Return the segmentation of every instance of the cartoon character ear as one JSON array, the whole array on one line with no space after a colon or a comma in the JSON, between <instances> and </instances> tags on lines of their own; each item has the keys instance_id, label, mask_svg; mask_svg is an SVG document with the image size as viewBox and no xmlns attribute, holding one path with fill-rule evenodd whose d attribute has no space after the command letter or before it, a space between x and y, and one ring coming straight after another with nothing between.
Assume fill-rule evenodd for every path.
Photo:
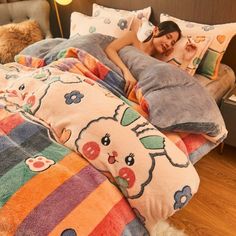
<instances>
[{"instance_id":1,"label":"cartoon character ear","mask_svg":"<svg viewBox=\"0 0 236 236\"><path fill-rule=\"evenodd\" d=\"M122 126L127 126L129 125L139 118L140 116L137 112L130 108L127 108L124 112L120 122Z\"/></svg>"},{"instance_id":2,"label":"cartoon character ear","mask_svg":"<svg viewBox=\"0 0 236 236\"><path fill-rule=\"evenodd\" d=\"M165 139L163 137L155 135L151 135L153 136L147 136L140 138L140 141L146 149L150 149L152 150L159 149L163 149L165 145L164 144Z\"/></svg>"}]
</instances>

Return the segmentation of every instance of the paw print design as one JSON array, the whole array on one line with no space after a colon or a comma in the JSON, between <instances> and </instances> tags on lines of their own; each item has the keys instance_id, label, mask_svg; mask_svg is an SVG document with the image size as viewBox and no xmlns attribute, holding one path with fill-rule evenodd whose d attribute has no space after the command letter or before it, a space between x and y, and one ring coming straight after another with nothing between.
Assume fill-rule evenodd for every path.
<instances>
[{"instance_id":1,"label":"paw print design","mask_svg":"<svg viewBox=\"0 0 236 236\"><path fill-rule=\"evenodd\" d=\"M112 21L108 18L105 18L104 21L105 24L110 24L111 22Z\"/></svg>"},{"instance_id":2,"label":"paw print design","mask_svg":"<svg viewBox=\"0 0 236 236\"><path fill-rule=\"evenodd\" d=\"M84 96L83 94L82 94L78 91L73 91L64 95L65 99L65 103L69 105L71 105L73 103L79 103Z\"/></svg>"},{"instance_id":3,"label":"paw print design","mask_svg":"<svg viewBox=\"0 0 236 236\"><path fill-rule=\"evenodd\" d=\"M56 163L52 160L45 158L47 157L42 156L38 156L34 158L27 158L25 162L27 166L28 164L29 169L32 171L38 172L43 171L47 169L52 165Z\"/></svg>"},{"instance_id":4,"label":"paw print design","mask_svg":"<svg viewBox=\"0 0 236 236\"><path fill-rule=\"evenodd\" d=\"M174 196L175 201L174 206L175 211L176 209L180 209L182 208L188 203L192 196L191 189L188 185L184 186L182 190L177 191Z\"/></svg>"},{"instance_id":5,"label":"paw print design","mask_svg":"<svg viewBox=\"0 0 236 236\"><path fill-rule=\"evenodd\" d=\"M123 19L120 19L117 25L118 25L121 30L123 30L127 28L127 22L128 24L127 20Z\"/></svg>"}]
</instances>

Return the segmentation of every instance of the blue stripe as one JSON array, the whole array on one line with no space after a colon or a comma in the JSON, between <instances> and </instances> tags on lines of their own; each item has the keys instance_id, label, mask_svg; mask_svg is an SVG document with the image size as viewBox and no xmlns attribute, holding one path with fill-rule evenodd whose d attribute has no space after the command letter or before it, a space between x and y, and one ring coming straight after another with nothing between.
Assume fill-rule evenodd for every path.
<instances>
[{"instance_id":1,"label":"blue stripe","mask_svg":"<svg viewBox=\"0 0 236 236\"><path fill-rule=\"evenodd\" d=\"M7 149L17 146L19 146L27 140L31 138L34 134L42 132L45 133L47 132L45 128L41 126L36 125L29 122L25 122L21 124L13 129L8 135L9 136L2 135L4 136L0 136L0 151L2 152L6 150Z\"/></svg>"}]
</instances>

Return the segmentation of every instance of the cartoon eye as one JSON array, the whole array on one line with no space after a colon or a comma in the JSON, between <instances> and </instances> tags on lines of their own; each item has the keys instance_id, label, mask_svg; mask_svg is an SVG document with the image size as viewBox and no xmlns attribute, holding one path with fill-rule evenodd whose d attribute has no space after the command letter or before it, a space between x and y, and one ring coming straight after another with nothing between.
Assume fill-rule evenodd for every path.
<instances>
[{"instance_id":1,"label":"cartoon eye","mask_svg":"<svg viewBox=\"0 0 236 236\"><path fill-rule=\"evenodd\" d=\"M111 135L107 134L101 139L101 143L105 146L108 146L110 144L111 140L110 141L110 136Z\"/></svg>"},{"instance_id":2,"label":"cartoon eye","mask_svg":"<svg viewBox=\"0 0 236 236\"><path fill-rule=\"evenodd\" d=\"M132 166L134 163L135 162L134 155L135 154L131 153L129 155L125 157L125 161L128 166Z\"/></svg>"},{"instance_id":3,"label":"cartoon eye","mask_svg":"<svg viewBox=\"0 0 236 236\"><path fill-rule=\"evenodd\" d=\"M24 90L25 89L25 85L23 84L21 85L20 85L18 89L20 90Z\"/></svg>"}]
</instances>

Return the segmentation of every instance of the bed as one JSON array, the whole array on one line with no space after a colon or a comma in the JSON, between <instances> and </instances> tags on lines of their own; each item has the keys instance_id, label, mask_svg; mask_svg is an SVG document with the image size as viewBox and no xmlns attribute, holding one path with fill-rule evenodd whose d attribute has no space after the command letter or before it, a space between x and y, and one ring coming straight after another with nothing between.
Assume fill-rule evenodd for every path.
<instances>
[{"instance_id":1,"label":"bed","mask_svg":"<svg viewBox=\"0 0 236 236\"><path fill-rule=\"evenodd\" d=\"M104 55L103 49L114 37L101 34L88 34L75 33L70 39L48 38L26 47L15 58L15 62L0 66L0 190L0 233L9 235L156 235L156 226L158 221L166 219L187 204L197 191L199 184L199 177L193 165L213 148L223 141L227 134L222 117L216 104L233 84L235 79L233 70L228 66L220 64L219 79L212 80L197 74L193 77L187 73L168 63L155 61L138 51L128 47L119 53L135 75L140 76L139 85L130 95L128 100L123 93L124 82L119 71ZM185 104L194 104L197 100L198 104L179 114L175 105L167 109L166 104L175 102L175 95ZM79 10L84 13L92 10L92 3L86 1L86 4L77 6L73 3L70 12ZM128 7L133 10L150 6L142 1L129 1ZM97 1L97 4L118 8L122 2ZM153 83L152 77L157 75L165 78L166 84ZM172 92L174 96L162 101L164 94ZM158 1L151 6L160 10L163 6ZM39 25L48 16L38 18ZM46 4L44 0L36 0L37 4ZM167 111L166 116L161 119L160 113ZM118 24L120 29L125 26L123 21ZM153 101L159 101L159 111ZM153 22L159 17L152 15ZM77 29L71 24L71 31ZM44 32L50 32L47 26ZM169 77L164 77L167 70ZM22 1L15 4L26 4ZM186 102L187 96L192 98Z\"/></svg>"}]
</instances>

